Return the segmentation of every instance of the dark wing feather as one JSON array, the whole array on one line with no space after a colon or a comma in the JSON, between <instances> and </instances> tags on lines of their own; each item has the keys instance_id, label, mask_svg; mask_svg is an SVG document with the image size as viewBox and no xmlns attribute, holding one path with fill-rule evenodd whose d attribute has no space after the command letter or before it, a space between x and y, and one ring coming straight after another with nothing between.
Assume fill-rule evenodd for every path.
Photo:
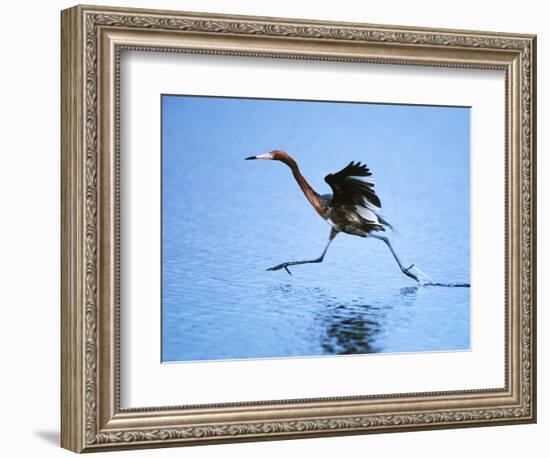
<instances>
[{"instance_id":1,"label":"dark wing feather","mask_svg":"<svg viewBox=\"0 0 550 458\"><path fill-rule=\"evenodd\" d=\"M330 174L325 177L325 181L329 184L333 191L332 205L336 206L345 205L353 205L357 206L381 208L381 203L379 198L374 191L374 181L370 178L372 174L367 166L359 162L355 163L353 161L344 168L335 174Z\"/></svg>"}]
</instances>

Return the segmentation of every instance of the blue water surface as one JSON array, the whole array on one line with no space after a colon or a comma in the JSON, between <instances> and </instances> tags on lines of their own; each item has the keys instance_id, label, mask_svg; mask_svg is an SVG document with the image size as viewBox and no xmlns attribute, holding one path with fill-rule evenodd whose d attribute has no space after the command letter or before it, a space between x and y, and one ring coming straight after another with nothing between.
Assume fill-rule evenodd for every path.
<instances>
[{"instance_id":1,"label":"blue water surface","mask_svg":"<svg viewBox=\"0 0 550 458\"><path fill-rule=\"evenodd\" d=\"M470 108L213 98L167 95L162 97L162 358L163 362L393 352L457 351L470 349L470 288L421 287L402 273L382 241L338 234L323 263L295 266L290 277L285 271L267 272L266 268L285 261L316 258L325 246L330 229L305 199L285 164L273 161L243 161L244 157L281 148L294 156L307 180L321 194L332 192L323 179L326 174L336 172L352 160L366 162L373 172L384 216L399 232L387 233L404 264L414 263L437 282L470 282Z\"/></svg>"}]
</instances>

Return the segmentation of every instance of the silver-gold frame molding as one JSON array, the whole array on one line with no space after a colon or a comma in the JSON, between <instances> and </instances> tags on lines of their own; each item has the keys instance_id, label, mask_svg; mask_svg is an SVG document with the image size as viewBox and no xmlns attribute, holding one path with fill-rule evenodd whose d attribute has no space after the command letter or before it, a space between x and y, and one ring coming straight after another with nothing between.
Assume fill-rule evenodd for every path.
<instances>
[{"instance_id":1,"label":"silver-gold frame molding","mask_svg":"<svg viewBox=\"0 0 550 458\"><path fill-rule=\"evenodd\" d=\"M61 445L76 452L258 440L262 440L535 422L536 416L536 330L535 321L536 287L536 240L535 85L536 37L531 35L431 29L288 19L81 6L62 11L62 336L62 400ZM502 191L506 203L505 284L505 388L499 389L366 396L278 401L198 406L176 406L142 409L121 409L119 401L119 282L119 191L119 57L123 49L163 52L195 53L337 61L504 70L506 77L505 103L506 187Z\"/></svg>"}]
</instances>

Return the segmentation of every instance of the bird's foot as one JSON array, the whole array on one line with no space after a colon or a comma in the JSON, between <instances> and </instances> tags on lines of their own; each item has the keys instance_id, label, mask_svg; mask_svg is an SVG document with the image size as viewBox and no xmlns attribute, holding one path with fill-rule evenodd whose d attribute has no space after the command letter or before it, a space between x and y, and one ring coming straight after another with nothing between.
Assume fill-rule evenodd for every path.
<instances>
[{"instance_id":1,"label":"bird's foot","mask_svg":"<svg viewBox=\"0 0 550 458\"><path fill-rule=\"evenodd\" d=\"M274 271L279 270L284 268L288 274L292 276L292 274L290 270L288 269L289 263L281 263L281 264L265 269L268 271Z\"/></svg>"},{"instance_id":2,"label":"bird's foot","mask_svg":"<svg viewBox=\"0 0 550 458\"><path fill-rule=\"evenodd\" d=\"M402 270L404 274L418 282L420 282L420 281L416 275L409 271L416 265L412 264L407 268Z\"/></svg>"}]
</instances>

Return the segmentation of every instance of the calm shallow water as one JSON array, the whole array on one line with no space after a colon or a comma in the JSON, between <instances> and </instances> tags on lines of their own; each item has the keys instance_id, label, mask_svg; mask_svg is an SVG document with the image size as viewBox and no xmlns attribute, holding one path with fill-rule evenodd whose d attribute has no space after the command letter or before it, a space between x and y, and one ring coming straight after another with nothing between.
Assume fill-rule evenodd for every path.
<instances>
[{"instance_id":1,"label":"calm shallow water","mask_svg":"<svg viewBox=\"0 0 550 458\"><path fill-rule=\"evenodd\" d=\"M468 350L470 346L470 288L421 287L401 273L386 246L380 241L340 234L335 238L323 263L292 267L293 277L284 271L266 272L266 268L284 261L316 258L321 253L331 228L310 207L284 164L270 161L244 161L243 157L281 147L294 155L305 177L319 193L331 192L322 178L353 160L365 161L373 171L385 218L400 232L388 235L404 264L414 263L438 282L469 282L470 221L469 216L469 109L212 99L170 96L163 98L163 226L162 361L206 360L369 353Z\"/></svg>"}]
</instances>

